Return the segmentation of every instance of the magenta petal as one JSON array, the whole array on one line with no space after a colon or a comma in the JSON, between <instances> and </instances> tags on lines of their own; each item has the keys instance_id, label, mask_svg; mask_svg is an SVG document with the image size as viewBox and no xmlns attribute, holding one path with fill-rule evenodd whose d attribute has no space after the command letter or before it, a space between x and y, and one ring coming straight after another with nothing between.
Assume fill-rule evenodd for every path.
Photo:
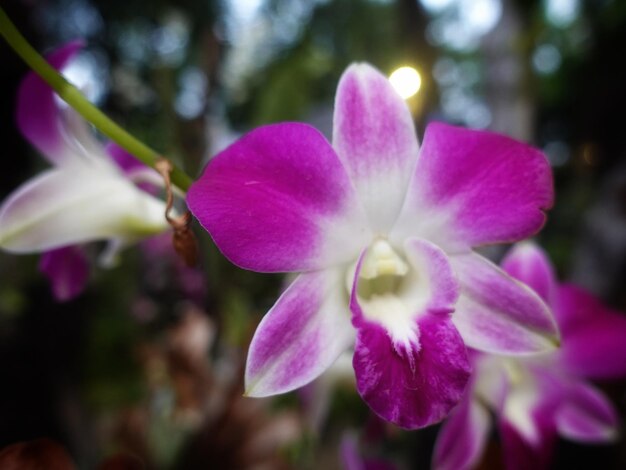
<instances>
[{"instance_id":1,"label":"magenta petal","mask_svg":"<svg viewBox=\"0 0 626 470\"><path fill-rule=\"evenodd\" d=\"M134 171L148 168L146 165L118 144L114 142L109 142L105 147L106 152L119 168L126 174L133 173Z\"/></svg>"},{"instance_id":2,"label":"magenta petal","mask_svg":"<svg viewBox=\"0 0 626 470\"><path fill-rule=\"evenodd\" d=\"M354 331L350 323L345 297L343 277L340 270L329 270L301 274L283 294L259 325L249 348L245 377L247 394L258 397L287 392L307 384L327 369L354 341Z\"/></svg>"},{"instance_id":3,"label":"magenta petal","mask_svg":"<svg viewBox=\"0 0 626 470\"><path fill-rule=\"evenodd\" d=\"M594 297L576 286L570 285L562 285L559 290L559 301L556 311L561 328L563 339L562 347L558 352L561 364L572 374L593 379L608 379L626 376L626 317L623 313L612 311L602 304Z\"/></svg>"},{"instance_id":4,"label":"magenta petal","mask_svg":"<svg viewBox=\"0 0 626 470\"><path fill-rule=\"evenodd\" d=\"M419 345L410 342L406 347L394 344L383 327L373 323L363 322L358 329L353 365L355 370L358 392L373 411L384 419L404 428L413 429L424 427L442 420L461 399L470 374L470 367L465 346L460 336L450 321L436 316L427 315L416 321L419 331Z\"/></svg>"},{"instance_id":5,"label":"magenta petal","mask_svg":"<svg viewBox=\"0 0 626 470\"><path fill-rule=\"evenodd\" d=\"M365 402L382 418L407 429L423 427L443 419L460 399L467 383L471 369L466 348L458 332L449 319L450 305L458 293L458 287L444 253L433 244L414 238L405 244L408 259L417 275L417 279L393 293L360 291L360 282L365 282L361 276L371 268L369 255L376 253L376 247L362 253L357 264L350 301L353 325L358 329L353 361L358 390Z\"/></svg>"},{"instance_id":6,"label":"magenta petal","mask_svg":"<svg viewBox=\"0 0 626 470\"><path fill-rule=\"evenodd\" d=\"M459 296L460 286L450 264L447 256L439 247L425 240L414 238L405 241L406 256L412 267L418 274L414 288L420 297L424 297L424 305L419 309L430 313L448 315L454 311L455 304Z\"/></svg>"},{"instance_id":7,"label":"magenta petal","mask_svg":"<svg viewBox=\"0 0 626 470\"><path fill-rule=\"evenodd\" d=\"M396 470L397 467L392 463L384 460L362 457L356 438L352 434L347 434L342 437L340 447L340 455L344 470Z\"/></svg>"},{"instance_id":8,"label":"magenta petal","mask_svg":"<svg viewBox=\"0 0 626 470\"><path fill-rule=\"evenodd\" d=\"M380 459L369 459L364 462L364 470L397 470L397 466L392 462Z\"/></svg>"},{"instance_id":9,"label":"magenta petal","mask_svg":"<svg viewBox=\"0 0 626 470\"><path fill-rule=\"evenodd\" d=\"M555 315L561 331L565 335L585 327L599 317L606 318L616 316L614 317L623 318L623 314L617 311L613 311L606 306L596 297L580 287L573 284L564 283L560 285L557 294L557 301L555 307Z\"/></svg>"},{"instance_id":10,"label":"magenta petal","mask_svg":"<svg viewBox=\"0 0 626 470\"><path fill-rule=\"evenodd\" d=\"M114 142L108 142L105 147L105 152L122 172L131 180L136 182L137 187L154 196L158 195L160 188L157 183L162 182L162 177L155 171L146 165L118 144ZM151 177L148 181L142 181L142 179L146 180L148 175ZM138 176L142 176L145 178L139 178L139 181L136 181Z\"/></svg>"},{"instance_id":11,"label":"magenta petal","mask_svg":"<svg viewBox=\"0 0 626 470\"><path fill-rule=\"evenodd\" d=\"M501 267L507 274L529 286L549 305L553 305L555 299L557 283L553 267L545 253L539 246L531 242L523 242L515 245L507 254L501 263Z\"/></svg>"},{"instance_id":12,"label":"magenta petal","mask_svg":"<svg viewBox=\"0 0 626 470\"><path fill-rule=\"evenodd\" d=\"M483 351L505 354L526 354L553 349L558 341L558 333L555 321L549 308L530 288L513 279L492 263L477 254L472 253L465 255L457 255L449 258L461 284L461 295L452 319L468 346Z\"/></svg>"},{"instance_id":13,"label":"magenta petal","mask_svg":"<svg viewBox=\"0 0 626 470\"><path fill-rule=\"evenodd\" d=\"M40 260L39 268L49 279L54 297L61 302L68 301L76 297L81 294L85 287L89 278L90 265L83 251L78 246L69 246L49 251L43 254Z\"/></svg>"},{"instance_id":14,"label":"magenta petal","mask_svg":"<svg viewBox=\"0 0 626 470\"><path fill-rule=\"evenodd\" d=\"M491 425L491 418L487 409L478 401L473 399L472 393L466 393L463 399L443 424L436 441L433 458L433 470L464 470L473 468L480 462L489 433Z\"/></svg>"},{"instance_id":15,"label":"magenta petal","mask_svg":"<svg viewBox=\"0 0 626 470\"><path fill-rule=\"evenodd\" d=\"M538 231L545 222L544 211L552 206L553 198L552 176L549 164L542 153L531 147L504 136L482 131L470 130L433 122L428 126L408 194L396 228L401 238L412 235L431 240L449 251L491 243L516 241L527 237Z\"/></svg>"},{"instance_id":16,"label":"magenta petal","mask_svg":"<svg viewBox=\"0 0 626 470\"><path fill-rule=\"evenodd\" d=\"M333 140L333 145L346 168L368 213L372 227L376 232L385 233L390 229L398 214L405 197L408 184L418 153L418 143L414 124L408 107L383 74L367 64L353 64L343 74L338 85L335 101Z\"/></svg>"},{"instance_id":17,"label":"magenta petal","mask_svg":"<svg viewBox=\"0 0 626 470\"><path fill-rule=\"evenodd\" d=\"M543 470L549 468L552 457L553 447L556 439L556 435L553 431L545 430L540 439L536 445L529 443L518 431L515 426L503 419L499 424L499 428L503 449L506 470Z\"/></svg>"},{"instance_id":18,"label":"magenta petal","mask_svg":"<svg viewBox=\"0 0 626 470\"><path fill-rule=\"evenodd\" d=\"M244 268L263 272L302 271L325 268L354 259L369 240L367 223L349 178L331 146L317 130L304 124L285 123L261 127L251 132L211 160L202 175L189 189L187 200L191 211L210 234L223 254L235 264Z\"/></svg>"},{"instance_id":19,"label":"magenta petal","mask_svg":"<svg viewBox=\"0 0 626 470\"><path fill-rule=\"evenodd\" d=\"M364 470L365 466L362 458L359 452L357 440L353 435L347 434L342 437L340 445L340 455L344 470Z\"/></svg>"},{"instance_id":20,"label":"magenta petal","mask_svg":"<svg viewBox=\"0 0 626 470\"><path fill-rule=\"evenodd\" d=\"M22 82L18 91L17 102L17 124L22 133L51 163L58 164L65 156L65 146L63 125L61 121L59 107L53 90L35 72L30 72ZM85 45L80 41L73 41L58 49L48 56L47 59L51 66L58 70L62 69L76 54Z\"/></svg>"},{"instance_id":21,"label":"magenta petal","mask_svg":"<svg viewBox=\"0 0 626 470\"><path fill-rule=\"evenodd\" d=\"M617 438L618 419L616 411L608 400L601 392L590 386L580 382L570 389L566 399L558 408L555 415L555 424L561 436L580 442L609 442Z\"/></svg>"}]
</instances>

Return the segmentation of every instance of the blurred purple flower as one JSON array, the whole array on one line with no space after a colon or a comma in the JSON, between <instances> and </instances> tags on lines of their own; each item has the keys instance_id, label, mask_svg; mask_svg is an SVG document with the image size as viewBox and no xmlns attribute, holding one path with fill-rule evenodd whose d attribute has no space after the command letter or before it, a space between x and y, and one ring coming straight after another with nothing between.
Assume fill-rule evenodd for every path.
<instances>
[{"instance_id":1,"label":"blurred purple flower","mask_svg":"<svg viewBox=\"0 0 626 470\"><path fill-rule=\"evenodd\" d=\"M121 248L142 238L169 229L164 217L165 203L135 186L138 181L155 181L156 172L142 165L124 150L112 143L105 146L99 142L87 123L70 107L61 102L52 89L33 71L26 76L19 89L17 100L17 124L24 136L53 166L25 183L14 191L0 207L0 248L16 253L50 252L42 261L42 269L52 280L54 293L58 300L68 300L78 294L86 283L88 272L77 251L64 248L87 242L99 240L109 240L109 246L101 260L110 262ZM49 64L61 71L81 49L82 43L75 41L60 48L48 56Z\"/></svg>"},{"instance_id":2,"label":"blurred purple flower","mask_svg":"<svg viewBox=\"0 0 626 470\"><path fill-rule=\"evenodd\" d=\"M186 299L193 301L198 305L203 305L207 292L207 279L204 271L196 267L189 267L176 252L172 244L171 234L161 234L142 241L140 248L144 255L145 262L146 280L156 288L173 287L182 293Z\"/></svg>"},{"instance_id":3,"label":"blurred purple flower","mask_svg":"<svg viewBox=\"0 0 626 470\"><path fill-rule=\"evenodd\" d=\"M346 432L341 441L340 450L340 455L344 470L394 470L397 468L393 463L381 459L364 457L359 447L356 437Z\"/></svg>"},{"instance_id":4,"label":"blurred purple flower","mask_svg":"<svg viewBox=\"0 0 626 470\"><path fill-rule=\"evenodd\" d=\"M40 260L39 267L40 271L46 275L50 283L54 297L60 302L68 301L79 295L84 289L87 283L89 277L90 267L89 261L80 246L69 246L48 251L43 254Z\"/></svg>"},{"instance_id":5,"label":"blurred purple flower","mask_svg":"<svg viewBox=\"0 0 626 470\"><path fill-rule=\"evenodd\" d=\"M188 206L227 258L240 267L262 272L301 272L261 322L250 346L245 378L248 395L259 397L286 392L303 386L324 372L342 352L354 347L353 363L359 394L378 415L404 428L419 428L441 420L462 397L470 372L465 345L497 353L522 354L553 347L557 329L548 309L535 294L517 284L494 265L471 250L474 246L522 239L540 229L553 199L551 173L545 157L537 150L500 135L431 123L420 150L408 107L381 73L365 63L350 66L340 80L335 101L333 146L313 127L298 123L284 123L257 128L215 157L188 193Z\"/></svg>"},{"instance_id":6,"label":"blurred purple flower","mask_svg":"<svg viewBox=\"0 0 626 470\"><path fill-rule=\"evenodd\" d=\"M608 399L586 380L624 377L626 372L626 316L610 310L585 291L573 285L557 284L551 264L541 249L528 241L514 247L502 263L504 270L533 289L553 308L562 334L562 347L557 350L524 358L501 357L476 353L472 355L475 372L465 397L443 426L436 444L433 467L438 470L474 468L480 461L491 426L490 411L494 412L502 439L506 468L511 469L540 469L548 467L557 435L580 442L611 442L617 435L617 414Z\"/></svg>"}]
</instances>

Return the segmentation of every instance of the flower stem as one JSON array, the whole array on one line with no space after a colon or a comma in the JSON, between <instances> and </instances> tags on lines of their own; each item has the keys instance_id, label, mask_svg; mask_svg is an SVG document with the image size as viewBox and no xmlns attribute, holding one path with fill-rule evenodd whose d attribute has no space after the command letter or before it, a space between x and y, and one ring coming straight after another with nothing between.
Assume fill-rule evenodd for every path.
<instances>
[{"instance_id":1,"label":"flower stem","mask_svg":"<svg viewBox=\"0 0 626 470\"><path fill-rule=\"evenodd\" d=\"M108 137L117 143L147 165L154 168L161 157L157 152L134 137L114 122L89 101L85 97L77 88L70 83L43 58L27 41L17 29L3 9L0 6L0 33L14 50L27 64L33 70L54 89L56 93L83 117ZM178 167L173 166L171 177L172 183L185 192L192 183L192 179Z\"/></svg>"}]
</instances>

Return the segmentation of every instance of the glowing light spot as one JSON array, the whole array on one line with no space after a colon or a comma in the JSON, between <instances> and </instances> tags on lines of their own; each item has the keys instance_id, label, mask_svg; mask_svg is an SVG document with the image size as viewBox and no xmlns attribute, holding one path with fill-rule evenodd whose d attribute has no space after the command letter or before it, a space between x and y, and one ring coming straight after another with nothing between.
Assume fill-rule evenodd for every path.
<instances>
[{"instance_id":1,"label":"glowing light spot","mask_svg":"<svg viewBox=\"0 0 626 470\"><path fill-rule=\"evenodd\" d=\"M564 141L550 141L543 149L550 163L554 167L558 167L562 166L567 163L570 158L570 150L568 146Z\"/></svg>"},{"instance_id":2,"label":"glowing light spot","mask_svg":"<svg viewBox=\"0 0 626 470\"><path fill-rule=\"evenodd\" d=\"M454 0L420 0L420 2L427 11L431 13L438 13L446 9L451 6L454 2Z\"/></svg>"},{"instance_id":3,"label":"glowing light spot","mask_svg":"<svg viewBox=\"0 0 626 470\"><path fill-rule=\"evenodd\" d=\"M538 47L533 54L532 61L534 69L540 74L547 75L554 73L559 68L562 59L559 51L553 44L543 44Z\"/></svg>"},{"instance_id":4,"label":"glowing light spot","mask_svg":"<svg viewBox=\"0 0 626 470\"><path fill-rule=\"evenodd\" d=\"M547 0L545 3L545 16L550 23L557 27L564 28L569 26L580 16L580 4L579 0Z\"/></svg>"},{"instance_id":5,"label":"glowing light spot","mask_svg":"<svg viewBox=\"0 0 626 470\"><path fill-rule=\"evenodd\" d=\"M415 95L419 90L421 86L421 77L418 71L411 67L404 66L397 69L390 75L389 79L393 87L400 95L403 99L407 99Z\"/></svg>"}]
</instances>

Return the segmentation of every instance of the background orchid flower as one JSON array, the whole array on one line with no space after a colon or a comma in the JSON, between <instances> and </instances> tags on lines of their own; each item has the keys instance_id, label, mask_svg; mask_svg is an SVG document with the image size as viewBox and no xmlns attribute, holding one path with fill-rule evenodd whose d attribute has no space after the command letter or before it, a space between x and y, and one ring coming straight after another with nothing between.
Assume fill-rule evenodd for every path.
<instances>
[{"instance_id":1,"label":"background orchid flower","mask_svg":"<svg viewBox=\"0 0 626 470\"><path fill-rule=\"evenodd\" d=\"M74 245L50 250L44 253L40 259L39 266L39 270L48 278L54 298L60 302L68 301L80 295L86 286L89 279L90 271L90 265L88 257L83 251L82 247Z\"/></svg>"},{"instance_id":2,"label":"background orchid flower","mask_svg":"<svg viewBox=\"0 0 626 470\"><path fill-rule=\"evenodd\" d=\"M340 448L342 467L346 470L396 470L397 466L390 461L378 458L365 457L362 454L357 437L353 434L346 431L342 437Z\"/></svg>"},{"instance_id":3,"label":"background orchid flower","mask_svg":"<svg viewBox=\"0 0 626 470\"><path fill-rule=\"evenodd\" d=\"M66 300L78 294L84 285L89 272L84 256L80 251L65 248L81 243L99 240L110 240L109 248L105 253L104 259L111 259L118 249L143 237L161 232L168 228L164 216L165 206L162 201L142 190L132 181L140 175L153 170L128 163L135 159L115 144L102 145L88 125L73 109L66 106L58 99L52 89L32 71L20 85L17 100L17 123L24 136L54 166L21 185L5 200L0 209L0 247L14 253L48 252L42 261L41 268L53 281L53 291L58 299ZM60 70L75 56L82 46L81 42L71 42L48 56L49 63Z\"/></svg>"},{"instance_id":4,"label":"background orchid flower","mask_svg":"<svg viewBox=\"0 0 626 470\"><path fill-rule=\"evenodd\" d=\"M429 125L420 150L409 109L382 74L365 63L350 66L341 78L336 95L332 147L316 129L296 122L271 125L255 129L214 158L188 193L188 206L226 257L242 268L263 272L300 272L298 276L261 322L251 343L245 376L248 396L264 396L286 392L305 385L326 370L343 351L354 348L353 362L359 394L378 415L404 428L417 428L442 420L463 394L470 372L466 346L507 354L524 354L551 348L557 335L554 320L541 298L472 250L475 246L522 239L541 229L553 196L550 167L541 152L504 136L438 124Z\"/></svg>"},{"instance_id":5,"label":"background orchid flower","mask_svg":"<svg viewBox=\"0 0 626 470\"><path fill-rule=\"evenodd\" d=\"M510 469L543 468L548 467L557 435L580 442L611 442L617 435L617 414L610 402L598 389L588 383L586 379L602 379L626 376L626 316L608 309L592 296L576 286L556 283L552 266L539 247L529 242L515 245L501 265L511 275L527 284L553 307L562 335L561 349L525 358L501 357L476 353L473 357L475 372L465 397L442 427L435 449L433 467L440 470L473 468L479 463L491 426L490 411L495 413L502 439L506 467Z\"/></svg>"}]
</instances>

